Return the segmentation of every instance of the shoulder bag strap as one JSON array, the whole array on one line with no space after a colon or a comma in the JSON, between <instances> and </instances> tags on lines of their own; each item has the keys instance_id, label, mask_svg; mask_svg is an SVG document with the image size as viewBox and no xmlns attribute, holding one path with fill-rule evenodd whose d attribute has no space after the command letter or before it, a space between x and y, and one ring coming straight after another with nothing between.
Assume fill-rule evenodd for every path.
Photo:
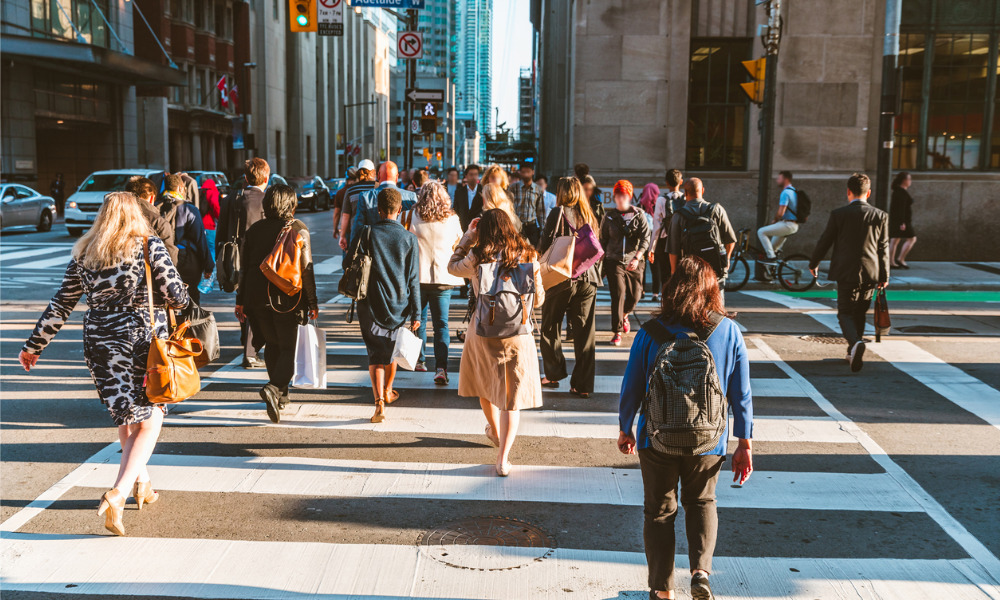
<instances>
[{"instance_id":1,"label":"shoulder bag strap","mask_svg":"<svg viewBox=\"0 0 1000 600\"><path fill-rule=\"evenodd\" d=\"M147 298L150 321L151 328L155 331L155 319L153 302L152 279L149 250L149 236L143 237L143 250L145 274L147 289Z\"/></svg>"},{"instance_id":2,"label":"shoulder bag strap","mask_svg":"<svg viewBox=\"0 0 1000 600\"><path fill-rule=\"evenodd\" d=\"M660 346L675 339L676 336L669 331L665 325L658 319L655 318L648 321L642 325L642 329L646 331L657 343Z\"/></svg>"}]
</instances>

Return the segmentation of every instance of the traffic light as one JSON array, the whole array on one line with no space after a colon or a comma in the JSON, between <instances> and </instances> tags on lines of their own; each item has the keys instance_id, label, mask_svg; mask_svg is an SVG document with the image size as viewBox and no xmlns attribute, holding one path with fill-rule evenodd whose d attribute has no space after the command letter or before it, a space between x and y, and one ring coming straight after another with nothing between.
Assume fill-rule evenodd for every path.
<instances>
[{"instance_id":1,"label":"traffic light","mask_svg":"<svg viewBox=\"0 0 1000 600\"><path fill-rule=\"evenodd\" d=\"M742 64L751 77L752 81L740 84L742 88L752 102L759 104L763 104L766 57L748 61L742 61Z\"/></svg>"},{"instance_id":2,"label":"traffic light","mask_svg":"<svg viewBox=\"0 0 1000 600\"><path fill-rule=\"evenodd\" d=\"M289 28L291 32L317 32L317 13L316 0L289 0L288 4L289 8Z\"/></svg>"},{"instance_id":3,"label":"traffic light","mask_svg":"<svg viewBox=\"0 0 1000 600\"><path fill-rule=\"evenodd\" d=\"M421 133L436 133L438 126L438 121L437 117L421 117L420 121L421 129Z\"/></svg>"}]
</instances>

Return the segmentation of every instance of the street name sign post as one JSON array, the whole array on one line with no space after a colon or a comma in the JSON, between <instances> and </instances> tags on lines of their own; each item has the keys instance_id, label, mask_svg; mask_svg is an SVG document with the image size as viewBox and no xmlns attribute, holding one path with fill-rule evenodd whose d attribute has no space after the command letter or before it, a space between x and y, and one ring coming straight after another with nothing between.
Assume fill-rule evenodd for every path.
<instances>
[{"instance_id":1,"label":"street name sign post","mask_svg":"<svg viewBox=\"0 0 1000 600\"><path fill-rule=\"evenodd\" d=\"M343 36L343 10L344 0L318 0L317 11L317 17L318 35L325 36Z\"/></svg>"}]
</instances>

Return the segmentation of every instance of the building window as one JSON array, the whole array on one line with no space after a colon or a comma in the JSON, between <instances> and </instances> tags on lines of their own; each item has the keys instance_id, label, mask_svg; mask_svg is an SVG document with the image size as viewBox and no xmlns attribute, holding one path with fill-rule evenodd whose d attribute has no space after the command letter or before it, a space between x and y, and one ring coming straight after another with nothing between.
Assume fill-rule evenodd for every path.
<instances>
[{"instance_id":1,"label":"building window","mask_svg":"<svg viewBox=\"0 0 1000 600\"><path fill-rule=\"evenodd\" d=\"M933 0L920 0L904 11L900 40L899 64L901 74L900 111L895 120L893 167L900 170L1000 170L1000 130L997 111L1000 106L1000 91L998 87L998 47L1000 43L1000 9L993 15L982 15L970 21L961 6Z\"/></svg>"},{"instance_id":2,"label":"building window","mask_svg":"<svg viewBox=\"0 0 1000 600\"><path fill-rule=\"evenodd\" d=\"M62 0L58 2L47 0L31 0L31 24L33 36L38 37L63 39L108 48L110 39L106 23L100 12L110 19L108 0L71 0Z\"/></svg>"},{"instance_id":3,"label":"building window","mask_svg":"<svg viewBox=\"0 0 1000 600\"><path fill-rule=\"evenodd\" d=\"M748 100L739 85L746 77L740 62L750 58L751 40L740 38L713 39L705 38L693 38L691 43L686 168L722 170L742 170L746 168Z\"/></svg>"}]
</instances>

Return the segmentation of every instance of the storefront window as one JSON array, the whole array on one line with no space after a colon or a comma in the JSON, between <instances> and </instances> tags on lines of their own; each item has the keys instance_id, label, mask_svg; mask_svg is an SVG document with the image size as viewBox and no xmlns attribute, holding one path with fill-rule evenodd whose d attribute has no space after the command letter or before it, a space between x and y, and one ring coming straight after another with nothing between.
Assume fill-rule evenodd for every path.
<instances>
[{"instance_id":1,"label":"storefront window","mask_svg":"<svg viewBox=\"0 0 1000 600\"><path fill-rule=\"evenodd\" d=\"M751 44L749 39L696 39L692 40L690 60L687 147L686 167L725 170L739 170L747 168L746 143L748 102L739 85L746 77L740 61L749 59Z\"/></svg>"}]
</instances>

